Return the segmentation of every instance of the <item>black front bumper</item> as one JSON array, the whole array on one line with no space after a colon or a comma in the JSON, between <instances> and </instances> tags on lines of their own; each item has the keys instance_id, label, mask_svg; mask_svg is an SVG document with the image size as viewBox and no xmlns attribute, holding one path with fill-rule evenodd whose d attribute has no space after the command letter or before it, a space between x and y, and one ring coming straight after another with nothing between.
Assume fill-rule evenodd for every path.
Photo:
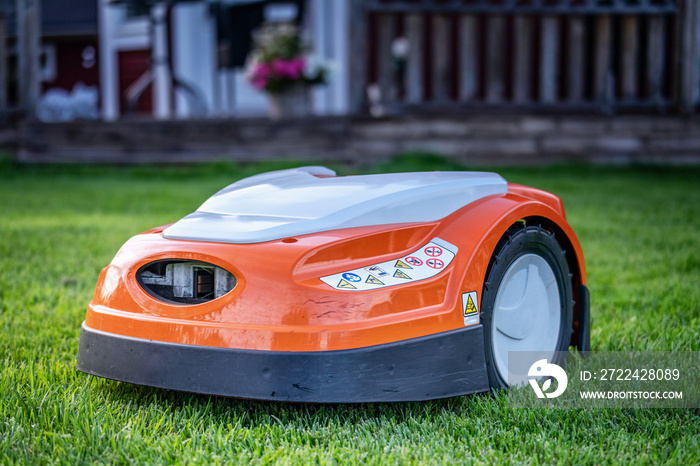
<instances>
[{"instance_id":1,"label":"black front bumper","mask_svg":"<svg viewBox=\"0 0 700 466\"><path fill-rule=\"evenodd\" d=\"M479 325L409 340L349 350L310 352L279 352L196 346L133 338L91 329L82 323L77 369L86 373L124 382L195 393L255 399L321 403L349 403L429 400L468 394L489 389L484 355L483 328Z\"/></svg>"}]
</instances>

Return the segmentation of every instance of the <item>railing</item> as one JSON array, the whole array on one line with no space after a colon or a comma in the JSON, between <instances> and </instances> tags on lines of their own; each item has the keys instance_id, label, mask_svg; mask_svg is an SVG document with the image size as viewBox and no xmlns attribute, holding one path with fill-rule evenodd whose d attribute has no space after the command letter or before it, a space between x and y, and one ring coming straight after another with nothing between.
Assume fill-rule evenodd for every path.
<instances>
[{"instance_id":1,"label":"railing","mask_svg":"<svg viewBox=\"0 0 700 466\"><path fill-rule=\"evenodd\" d=\"M697 111L700 100L700 0L354 0L353 73L353 96L356 111L369 104L370 111L440 110L473 108L540 109L560 109L612 112L636 109Z\"/></svg>"}]
</instances>

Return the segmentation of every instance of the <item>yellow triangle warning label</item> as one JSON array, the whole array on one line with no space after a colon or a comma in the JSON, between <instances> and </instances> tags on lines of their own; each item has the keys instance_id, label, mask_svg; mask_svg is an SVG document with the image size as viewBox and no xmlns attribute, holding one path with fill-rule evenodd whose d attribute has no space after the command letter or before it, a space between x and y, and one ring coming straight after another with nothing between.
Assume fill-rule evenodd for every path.
<instances>
[{"instance_id":1,"label":"yellow triangle warning label","mask_svg":"<svg viewBox=\"0 0 700 466\"><path fill-rule=\"evenodd\" d=\"M343 279L342 278L337 286L337 288L346 289L356 289L356 287L347 281Z\"/></svg>"},{"instance_id":2,"label":"yellow triangle warning label","mask_svg":"<svg viewBox=\"0 0 700 466\"><path fill-rule=\"evenodd\" d=\"M471 295L468 298L467 304L465 309L464 312L465 315L477 312L477 310Z\"/></svg>"},{"instance_id":3,"label":"yellow triangle warning label","mask_svg":"<svg viewBox=\"0 0 700 466\"><path fill-rule=\"evenodd\" d=\"M398 268L408 269L412 269L413 268L401 260L397 260L396 264L395 262L395 267ZM400 277L403 278L405 277ZM406 278L408 278L407 276Z\"/></svg>"},{"instance_id":4,"label":"yellow triangle warning label","mask_svg":"<svg viewBox=\"0 0 700 466\"><path fill-rule=\"evenodd\" d=\"M409 279L410 281L411 277L407 275L407 274L400 270L396 270L393 276L394 277L396 278Z\"/></svg>"},{"instance_id":5,"label":"yellow triangle warning label","mask_svg":"<svg viewBox=\"0 0 700 466\"><path fill-rule=\"evenodd\" d=\"M369 275L366 280L365 283L380 285L384 285L384 283L375 277L371 275Z\"/></svg>"}]
</instances>

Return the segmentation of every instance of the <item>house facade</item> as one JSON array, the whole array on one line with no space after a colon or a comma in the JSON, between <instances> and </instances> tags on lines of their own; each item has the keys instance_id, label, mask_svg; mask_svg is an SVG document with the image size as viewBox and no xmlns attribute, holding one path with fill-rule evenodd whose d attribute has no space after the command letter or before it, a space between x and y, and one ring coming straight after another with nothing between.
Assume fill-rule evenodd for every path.
<instances>
[{"instance_id":1,"label":"house facade","mask_svg":"<svg viewBox=\"0 0 700 466\"><path fill-rule=\"evenodd\" d=\"M310 0L303 2L218 2L196 1L160 3L140 9L131 2L116 3L111 0L99 0L99 27L101 66L102 117L108 121L132 115L150 115L159 119L245 116L265 115L267 111L266 96L246 82L240 50L235 64L221 58L228 48L239 46L235 41L243 36L236 31L236 25L249 32L261 21L287 20L302 17L302 25L313 54L332 66L329 84L313 91L314 112L318 114L344 114L349 110L348 79L349 0ZM257 23L249 24L240 21L256 3L260 13ZM228 32L233 36L233 43L226 42Z\"/></svg>"},{"instance_id":2,"label":"house facade","mask_svg":"<svg viewBox=\"0 0 700 466\"><path fill-rule=\"evenodd\" d=\"M697 112L700 104L700 2L689 0L520 0L505 2L497 0L421 1L385 0L229 1L219 2L197 1L162 3L151 10L151 23L143 17L130 17L126 5L114 5L112 0L100 0L100 29L104 119L114 119L124 114L123 95L130 82L142 76L150 56L152 63L151 113L158 118L173 118L262 115L267 111L265 97L246 83L241 66L221 66L221 15L215 12L227 11L234 19L242 16L241 9L252 4L262 5L265 21L273 21L288 14L290 6L300 8L306 34L316 56L333 64L330 84L314 91L314 109L317 114L369 113L376 116L411 112L489 110L593 112ZM171 56L172 74L163 65ZM234 32L241 27L240 21L232 26ZM186 86L172 89L178 81Z\"/></svg>"},{"instance_id":3,"label":"house facade","mask_svg":"<svg viewBox=\"0 0 700 466\"><path fill-rule=\"evenodd\" d=\"M32 14L39 14L39 30L37 35L39 40L37 80L37 91L40 96L53 89L70 92L79 84L99 90L101 77L100 72L97 4L95 0L43 0L35 2L40 6ZM0 38L4 39L0 51L0 79L1 94L0 107L16 107L19 99L21 81L27 79L19 68L19 48L20 44L17 17L23 12L18 12L19 1L11 0L0 0L0 18L3 25L0 29Z\"/></svg>"},{"instance_id":4,"label":"house facade","mask_svg":"<svg viewBox=\"0 0 700 466\"><path fill-rule=\"evenodd\" d=\"M693 0L462 0L108 0L22 0L41 4L40 93L54 88L69 90L79 82L99 89L99 114L107 122L125 118L186 119L259 116L267 114L267 97L245 81L244 68L251 32L264 21L299 20L313 54L331 65L330 82L313 90L313 113L320 115L369 114L376 116L418 113L471 113L487 111L594 113L697 113L700 108L700 2ZM18 70L13 8L21 1L0 0L0 28L10 37L0 49L7 65L1 69L0 107L16 101L22 73Z\"/></svg>"}]
</instances>

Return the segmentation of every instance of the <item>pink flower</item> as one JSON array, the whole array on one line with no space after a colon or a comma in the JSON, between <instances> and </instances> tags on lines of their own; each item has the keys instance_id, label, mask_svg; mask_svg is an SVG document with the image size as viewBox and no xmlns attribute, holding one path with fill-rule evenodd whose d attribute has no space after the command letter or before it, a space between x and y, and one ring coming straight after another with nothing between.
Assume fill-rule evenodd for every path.
<instances>
[{"instance_id":1,"label":"pink flower","mask_svg":"<svg viewBox=\"0 0 700 466\"><path fill-rule=\"evenodd\" d=\"M255 87L263 91L266 86L268 81L273 74L273 69L269 64L265 63L257 63L250 77L250 81L254 87Z\"/></svg>"},{"instance_id":2,"label":"pink flower","mask_svg":"<svg viewBox=\"0 0 700 466\"><path fill-rule=\"evenodd\" d=\"M305 57L296 57L291 59L275 58L267 62L255 62L251 64L247 78L254 87L260 90L265 91L270 83L270 80L289 80L294 81L301 80L307 64Z\"/></svg>"},{"instance_id":3,"label":"pink flower","mask_svg":"<svg viewBox=\"0 0 700 466\"><path fill-rule=\"evenodd\" d=\"M271 64L273 73L281 77L285 77L293 80L301 78L305 65L305 59L301 57L290 59L274 59Z\"/></svg>"}]
</instances>

